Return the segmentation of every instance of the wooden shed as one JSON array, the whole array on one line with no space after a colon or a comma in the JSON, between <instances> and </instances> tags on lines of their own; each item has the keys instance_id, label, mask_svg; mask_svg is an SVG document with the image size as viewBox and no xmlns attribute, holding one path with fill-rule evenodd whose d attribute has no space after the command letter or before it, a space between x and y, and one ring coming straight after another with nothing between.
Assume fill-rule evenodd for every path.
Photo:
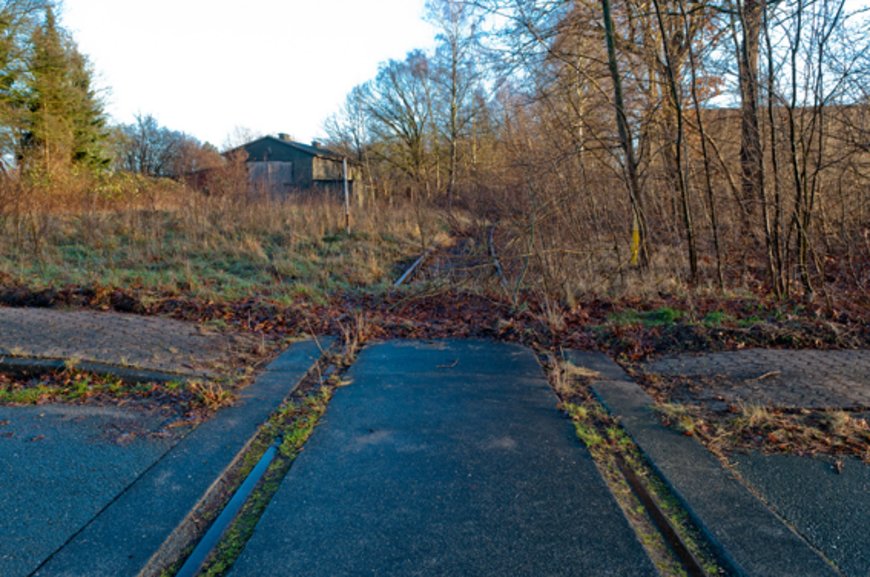
<instances>
[{"instance_id":1,"label":"wooden shed","mask_svg":"<svg viewBox=\"0 0 870 577\"><path fill-rule=\"evenodd\" d=\"M292 141L286 134L280 134L276 137L268 136L259 138L234 150L246 152L246 162L248 169L248 179L254 189L279 195L297 192L317 191L342 192L343 185L342 155L321 147L316 142L310 145ZM348 183L352 193L354 169L348 166Z\"/></svg>"}]
</instances>

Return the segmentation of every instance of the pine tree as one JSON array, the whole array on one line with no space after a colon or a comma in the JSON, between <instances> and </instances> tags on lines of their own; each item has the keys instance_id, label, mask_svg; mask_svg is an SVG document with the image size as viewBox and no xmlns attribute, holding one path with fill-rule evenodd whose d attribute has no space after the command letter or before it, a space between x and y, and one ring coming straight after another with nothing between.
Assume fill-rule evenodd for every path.
<instances>
[{"instance_id":1,"label":"pine tree","mask_svg":"<svg viewBox=\"0 0 870 577\"><path fill-rule=\"evenodd\" d=\"M26 55L29 49L29 41L37 23L36 15L44 10L45 4L44 0L0 0L0 166L4 171L13 161L27 113L25 96L27 75Z\"/></svg>"},{"instance_id":2,"label":"pine tree","mask_svg":"<svg viewBox=\"0 0 870 577\"><path fill-rule=\"evenodd\" d=\"M72 118L73 132L73 155L72 160L75 165L97 170L109 168L110 160L106 147L107 132L106 121L101 102L94 91L91 80L92 76L86 58L74 49L71 54L71 65L70 72L76 103Z\"/></svg>"},{"instance_id":3,"label":"pine tree","mask_svg":"<svg viewBox=\"0 0 870 577\"><path fill-rule=\"evenodd\" d=\"M109 163L102 148L106 138L105 120L101 104L92 87L91 74L84 57L59 26L53 10L49 6L45 12L45 21L32 33L27 102L28 110L27 126L22 138L20 152L21 165L28 169L45 171L49 175L72 168L73 166L94 169L105 167Z\"/></svg>"},{"instance_id":4,"label":"pine tree","mask_svg":"<svg viewBox=\"0 0 870 577\"><path fill-rule=\"evenodd\" d=\"M0 11L0 169L5 169L4 157L9 150L9 144L11 140L14 113L16 108L13 103L13 88L16 76L12 64L13 60L14 38L12 26L11 15L5 6Z\"/></svg>"}]
</instances>

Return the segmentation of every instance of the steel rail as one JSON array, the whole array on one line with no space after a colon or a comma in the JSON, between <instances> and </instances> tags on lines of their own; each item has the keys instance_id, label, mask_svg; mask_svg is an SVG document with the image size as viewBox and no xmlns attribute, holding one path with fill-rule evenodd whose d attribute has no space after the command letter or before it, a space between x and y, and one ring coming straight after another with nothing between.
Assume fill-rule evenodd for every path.
<instances>
[{"instance_id":1,"label":"steel rail","mask_svg":"<svg viewBox=\"0 0 870 577\"><path fill-rule=\"evenodd\" d=\"M393 286L396 288L400 286L413 276L416 271L433 251L432 247L423 252L420 257L416 259L412 265L396 280Z\"/></svg>"},{"instance_id":2,"label":"steel rail","mask_svg":"<svg viewBox=\"0 0 870 577\"><path fill-rule=\"evenodd\" d=\"M198 574L208 556L218 543L226 530L246 502L274 459L283 439L279 436L267 450L236 491L226 506L212 524L179 570L175 577L193 577Z\"/></svg>"}]
</instances>

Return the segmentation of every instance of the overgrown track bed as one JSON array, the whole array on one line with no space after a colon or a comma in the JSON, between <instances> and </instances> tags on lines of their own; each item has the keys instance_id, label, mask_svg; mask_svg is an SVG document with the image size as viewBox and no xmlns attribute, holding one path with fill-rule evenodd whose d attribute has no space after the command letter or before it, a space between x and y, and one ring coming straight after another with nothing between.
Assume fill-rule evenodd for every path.
<instances>
[{"instance_id":1,"label":"overgrown track bed","mask_svg":"<svg viewBox=\"0 0 870 577\"><path fill-rule=\"evenodd\" d=\"M675 497L647 462L639 449L613 416L596 400L589 388L590 378L598 376L562 360L558 357L542 350L542 360L548 372L550 383L560 400L560 407L572 419L578 437L589 450L598 469L653 562L663 576L714 577L728 574L716 557L711 548Z\"/></svg>"},{"instance_id":2,"label":"overgrown track bed","mask_svg":"<svg viewBox=\"0 0 870 577\"><path fill-rule=\"evenodd\" d=\"M187 525L199 527L198 534L205 535L207 529L216 534L204 550L196 543L191 543L177 560L160 573L161 577L180 575L198 575L216 577L227 574L252 534L261 516L325 411L336 388L350 384L342 376L352 362L361 341L350 336L343 349L330 348L296 386L290 396L263 426L240 459L240 464L227 482L227 495L223 502L188 520ZM237 514L220 527L212 526L220 517L225 505L244 483L266 453L274 451L264 472L248 494L240 496L243 500ZM194 563L191 554L197 555Z\"/></svg>"}]
</instances>

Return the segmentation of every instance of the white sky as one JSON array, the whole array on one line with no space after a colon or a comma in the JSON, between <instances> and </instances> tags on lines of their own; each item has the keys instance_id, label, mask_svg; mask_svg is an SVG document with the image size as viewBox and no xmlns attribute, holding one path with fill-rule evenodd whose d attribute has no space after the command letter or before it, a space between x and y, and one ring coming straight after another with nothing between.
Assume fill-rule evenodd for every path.
<instances>
[{"instance_id":1,"label":"white sky","mask_svg":"<svg viewBox=\"0 0 870 577\"><path fill-rule=\"evenodd\" d=\"M433 44L434 30L422 20L423 0L63 0L62 21L94 66L98 86L106 88L106 110L116 122L130 123L136 113L153 114L160 124L221 146L237 126L266 134L287 132L302 142L323 134L323 121L340 107L351 88L375 76L379 62L392 58L400 59L412 48L427 48Z\"/></svg>"}]
</instances>

